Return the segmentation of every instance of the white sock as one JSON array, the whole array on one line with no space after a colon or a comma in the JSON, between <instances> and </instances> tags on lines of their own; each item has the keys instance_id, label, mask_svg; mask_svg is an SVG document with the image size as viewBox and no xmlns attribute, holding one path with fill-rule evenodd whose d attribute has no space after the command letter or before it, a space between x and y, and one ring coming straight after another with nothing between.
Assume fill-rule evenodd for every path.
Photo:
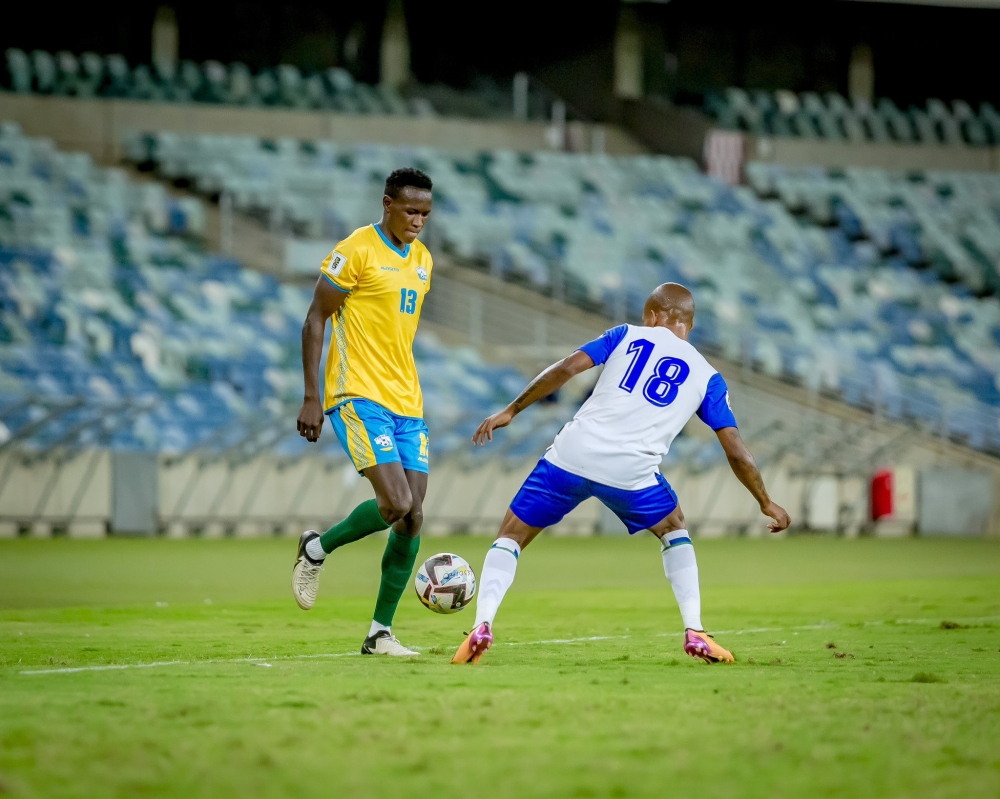
<instances>
[{"instance_id":1,"label":"white sock","mask_svg":"<svg viewBox=\"0 0 1000 799\"><path fill-rule=\"evenodd\" d=\"M323 549L319 537L317 537L310 540L306 545L305 552L308 557L315 561L320 561L324 560L327 554Z\"/></svg>"},{"instance_id":2,"label":"white sock","mask_svg":"<svg viewBox=\"0 0 1000 799\"><path fill-rule=\"evenodd\" d=\"M481 576L481 585L477 599L477 613L475 623L476 627L483 622L487 622L492 626L496 614L505 594L512 584L514 580L520 547L516 542L508 538L498 538L487 553Z\"/></svg>"},{"instance_id":3,"label":"white sock","mask_svg":"<svg viewBox=\"0 0 1000 799\"><path fill-rule=\"evenodd\" d=\"M687 530L678 530L667 534L661 539L664 570L666 577L670 583L679 607L685 629L703 630L700 613L701 609L698 570L694 548Z\"/></svg>"},{"instance_id":4,"label":"white sock","mask_svg":"<svg viewBox=\"0 0 1000 799\"><path fill-rule=\"evenodd\" d=\"M391 628L381 624L378 622L373 620L368 635L370 637L380 631L386 631L391 633Z\"/></svg>"}]
</instances>

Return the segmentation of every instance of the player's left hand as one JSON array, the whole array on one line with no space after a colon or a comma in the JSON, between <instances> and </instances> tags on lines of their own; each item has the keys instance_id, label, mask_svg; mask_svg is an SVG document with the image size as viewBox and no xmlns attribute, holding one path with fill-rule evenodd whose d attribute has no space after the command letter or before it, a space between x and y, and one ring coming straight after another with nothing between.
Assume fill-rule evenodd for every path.
<instances>
[{"instance_id":1,"label":"player's left hand","mask_svg":"<svg viewBox=\"0 0 1000 799\"><path fill-rule=\"evenodd\" d=\"M485 446L487 440L492 443L494 430L505 427L512 421L514 415L508 408L490 416L482 422L475 432L472 438L474 446Z\"/></svg>"}]
</instances>

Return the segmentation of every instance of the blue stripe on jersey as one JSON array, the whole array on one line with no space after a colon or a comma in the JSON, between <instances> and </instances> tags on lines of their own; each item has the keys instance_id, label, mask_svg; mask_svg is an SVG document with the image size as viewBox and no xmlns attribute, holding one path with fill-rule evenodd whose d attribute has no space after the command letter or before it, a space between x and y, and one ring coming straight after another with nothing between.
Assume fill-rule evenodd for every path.
<instances>
[{"instance_id":1,"label":"blue stripe on jersey","mask_svg":"<svg viewBox=\"0 0 1000 799\"><path fill-rule=\"evenodd\" d=\"M626 324L608 330L598 338L577 348L591 357L595 365L604 364L626 335L628 328Z\"/></svg>"},{"instance_id":2,"label":"blue stripe on jersey","mask_svg":"<svg viewBox=\"0 0 1000 799\"><path fill-rule=\"evenodd\" d=\"M333 279L328 275L324 271L323 275L332 286L339 291L345 293L350 293L350 289L346 289L335 283Z\"/></svg>"},{"instance_id":3,"label":"blue stripe on jersey","mask_svg":"<svg viewBox=\"0 0 1000 799\"><path fill-rule=\"evenodd\" d=\"M707 385L705 396L701 405L697 412L698 417L715 431L727 427L738 427L735 417L730 406L727 386L721 374L716 373L710 379Z\"/></svg>"}]
</instances>

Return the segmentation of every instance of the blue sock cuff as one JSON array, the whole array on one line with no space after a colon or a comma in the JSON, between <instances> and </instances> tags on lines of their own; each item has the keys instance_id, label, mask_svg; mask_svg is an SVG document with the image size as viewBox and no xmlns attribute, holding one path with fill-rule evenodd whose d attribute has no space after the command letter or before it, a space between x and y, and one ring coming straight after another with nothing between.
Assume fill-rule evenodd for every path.
<instances>
[{"instance_id":1,"label":"blue sock cuff","mask_svg":"<svg viewBox=\"0 0 1000 799\"><path fill-rule=\"evenodd\" d=\"M665 536L661 539L662 547L662 551L667 551L667 550L680 545L693 545L691 538L687 535L682 535L669 539Z\"/></svg>"}]
</instances>

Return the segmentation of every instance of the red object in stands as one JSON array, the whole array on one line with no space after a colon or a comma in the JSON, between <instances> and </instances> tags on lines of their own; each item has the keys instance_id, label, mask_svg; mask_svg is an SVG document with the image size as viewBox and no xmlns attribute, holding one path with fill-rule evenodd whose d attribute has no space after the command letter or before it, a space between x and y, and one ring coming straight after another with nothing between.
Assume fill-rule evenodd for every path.
<instances>
[{"instance_id":1,"label":"red object in stands","mask_svg":"<svg viewBox=\"0 0 1000 799\"><path fill-rule=\"evenodd\" d=\"M892 516L894 511L893 500L893 470L886 469L876 472L871 481L871 516L873 521Z\"/></svg>"}]
</instances>

